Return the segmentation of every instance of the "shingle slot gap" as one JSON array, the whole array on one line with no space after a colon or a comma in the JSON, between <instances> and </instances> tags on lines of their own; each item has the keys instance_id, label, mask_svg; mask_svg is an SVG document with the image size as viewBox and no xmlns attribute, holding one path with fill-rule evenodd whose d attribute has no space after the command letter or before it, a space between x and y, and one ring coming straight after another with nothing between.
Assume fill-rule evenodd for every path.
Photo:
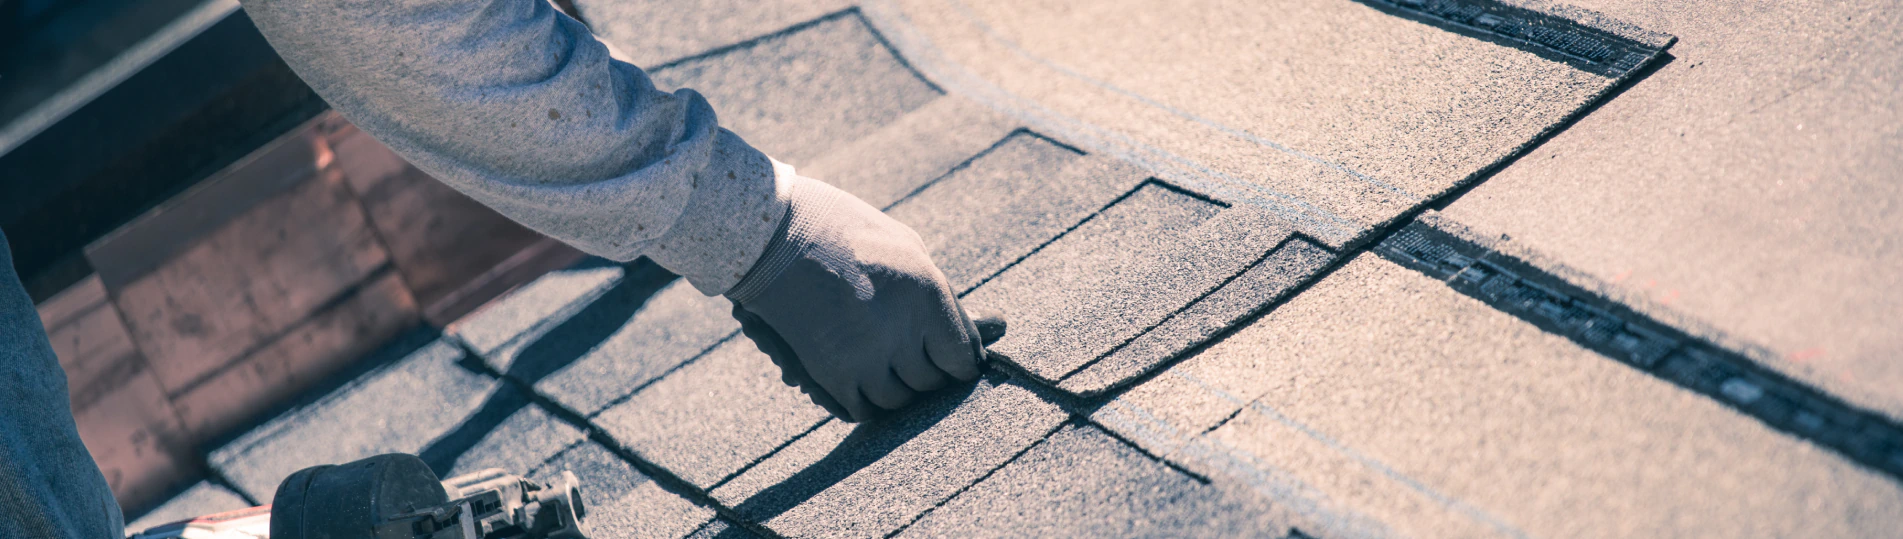
<instances>
[{"instance_id":1,"label":"shingle slot gap","mask_svg":"<svg viewBox=\"0 0 1903 539\"><path fill-rule=\"evenodd\" d=\"M939 500L930 507L918 513L905 523L884 535L888 539L897 536L917 522L952 500L958 497L973 487L985 481L998 471L1011 464L1032 450L1046 443L1050 437L1070 423L1066 421L1053 426L1040 436L1037 442L1028 445L1017 452L1000 464L988 470L984 474L945 497Z\"/></svg>"},{"instance_id":2,"label":"shingle slot gap","mask_svg":"<svg viewBox=\"0 0 1903 539\"><path fill-rule=\"evenodd\" d=\"M1752 361L1743 354L1714 345L1606 298L1583 289L1529 263L1417 221L1373 247L1373 251L1384 258L1438 280L1458 292L1600 354L1688 390L1705 395L1772 428L1829 449L1893 478L1903 479L1903 426L1879 413L1862 408Z\"/></svg>"},{"instance_id":3,"label":"shingle slot gap","mask_svg":"<svg viewBox=\"0 0 1903 539\"><path fill-rule=\"evenodd\" d=\"M1154 184L1169 185L1155 178L1151 178L1143 181L1087 216L1050 238L1042 242L1030 251L1014 260L957 294L961 299L965 296L1043 250L1085 224L1095 219L1108 209L1123 202L1147 186Z\"/></svg>"},{"instance_id":4,"label":"shingle slot gap","mask_svg":"<svg viewBox=\"0 0 1903 539\"><path fill-rule=\"evenodd\" d=\"M727 335L717 340L712 344L704 348L688 359L664 371L660 374L638 385L623 395L608 402L595 411L588 413L585 417L590 421L604 412L628 401L645 389L657 383L680 370L710 354L713 350L730 341L741 334L741 330L734 330Z\"/></svg>"},{"instance_id":5,"label":"shingle slot gap","mask_svg":"<svg viewBox=\"0 0 1903 539\"><path fill-rule=\"evenodd\" d=\"M682 497L695 504L712 509L720 516L762 537L781 538L781 535L749 521L705 492L663 467L648 461L616 440L603 429L594 424L581 414L535 391L529 384L506 376L485 364L478 363L475 367L482 374L492 377L523 391L531 402L541 407L551 415L585 432L587 439L601 445L666 491ZM457 345L466 354L474 353L469 346L458 341Z\"/></svg>"}]
</instances>

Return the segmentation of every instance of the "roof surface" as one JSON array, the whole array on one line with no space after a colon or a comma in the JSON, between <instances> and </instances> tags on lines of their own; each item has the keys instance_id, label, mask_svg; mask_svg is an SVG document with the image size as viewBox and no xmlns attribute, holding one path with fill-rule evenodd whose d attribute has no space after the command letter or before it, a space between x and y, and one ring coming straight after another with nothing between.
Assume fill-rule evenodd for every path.
<instances>
[{"instance_id":1,"label":"roof surface","mask_svg":"<svg viewBox=\"0 0 1903 539\"><path fill-rule=\"evenodd\" d=\"M645 64L660 84L703 91L729 127L805 174L845 187L918 230L967 302L1002 308L1012 321L987 377L870 424L843 424L806 401L738 331L725 305L650 264L590 263L550 274L440 333L417 333L371 361L377 366L215 450L208 460L223 479L191 489L147 520L269 499L279 479L299 468L394 451L419 453L443 474L497 466L544 477L568 468L582 477L596 537L733 536L1883 536L1903 526L1903 336L1898 184L1901 13L1876 2L1655 3L1590 0L1574 7L1536 1L1049 2L877 0L866 3L696 1L695 8L584 0L575 3L601 37Z\"/></svg>"}]
</instances>

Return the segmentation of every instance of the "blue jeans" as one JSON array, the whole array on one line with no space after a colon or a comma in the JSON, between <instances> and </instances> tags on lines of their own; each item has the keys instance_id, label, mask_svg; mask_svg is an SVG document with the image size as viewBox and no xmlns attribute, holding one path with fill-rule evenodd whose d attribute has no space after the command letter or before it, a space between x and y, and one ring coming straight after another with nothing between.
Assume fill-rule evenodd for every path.
<instances>
[{"instance_id":1,"label":"blue jeans","mask_svg":"<svg viewBox=\"0 0 1903 539\"><path fill-rule=\"evenodd\" d=\"M4 233L0 233L0 538L124 538L122 513L104 478L80 438L71 412L66 380L34 306L16 274Z\"/></svg>"}]
</instances>

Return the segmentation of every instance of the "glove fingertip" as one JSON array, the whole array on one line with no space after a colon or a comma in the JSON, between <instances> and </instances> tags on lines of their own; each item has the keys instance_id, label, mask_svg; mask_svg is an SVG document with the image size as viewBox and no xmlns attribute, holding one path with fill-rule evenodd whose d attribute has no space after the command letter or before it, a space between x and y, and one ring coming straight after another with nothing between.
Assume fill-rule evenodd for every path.
<instances>
[{"instance_id":1,"label":"glove fingertip","mask_svg":"<svg viewBox=\"0 0 1903 539\"><path fill-rule=\"evenodd\" d=\"M981 343L985 345L993 344L1003 337L1007 331L1008 324L1004 314L1001 310L985 306L974 306L967 308L967 313L976 329Z\"/></svg>"}]
</instances>

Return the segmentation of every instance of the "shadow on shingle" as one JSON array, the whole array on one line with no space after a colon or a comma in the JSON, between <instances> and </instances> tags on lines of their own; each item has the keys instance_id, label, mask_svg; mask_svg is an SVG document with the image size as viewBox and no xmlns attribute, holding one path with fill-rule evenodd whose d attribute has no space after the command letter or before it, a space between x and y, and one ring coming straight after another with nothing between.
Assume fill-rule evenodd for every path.
<instances>
[{"instance_id":1,"label":"shadow on shingle","mask_svg":"<svg viewBox=\"0 0 1903 539\"><path fill-rule=\"evenodd\" d=\"M658 292L677 277L644 258L626 265L626 276L598 299L524 348L502 375L531 387L543 378L566 367L605 341L630 320ZM439 475L447 475L462 456L480 443L516 413L533 405L529 395L505 384L489 395L479 408L464 421L425 447L418 455ZM462 358L466 368L480 372L489 372L474 355Z\"/></svg>"},{"instance_id":2,"label":"shadow on shingle","mask_svg":"<svg viewBox=\"0 0 1903 539\"><path fill-rule=\"evenodd\" d=\"M884 458L902 445L937 425L949 416L978 389L980 384L967 384L960 387L934 393L928 401L912 405L911 412L883 418L858 425L845 440L824 457L790 477L749 497L735 508L735 513L760 522L769 520L803 503L862 469Z\"/></svg>"}]
</instances>

